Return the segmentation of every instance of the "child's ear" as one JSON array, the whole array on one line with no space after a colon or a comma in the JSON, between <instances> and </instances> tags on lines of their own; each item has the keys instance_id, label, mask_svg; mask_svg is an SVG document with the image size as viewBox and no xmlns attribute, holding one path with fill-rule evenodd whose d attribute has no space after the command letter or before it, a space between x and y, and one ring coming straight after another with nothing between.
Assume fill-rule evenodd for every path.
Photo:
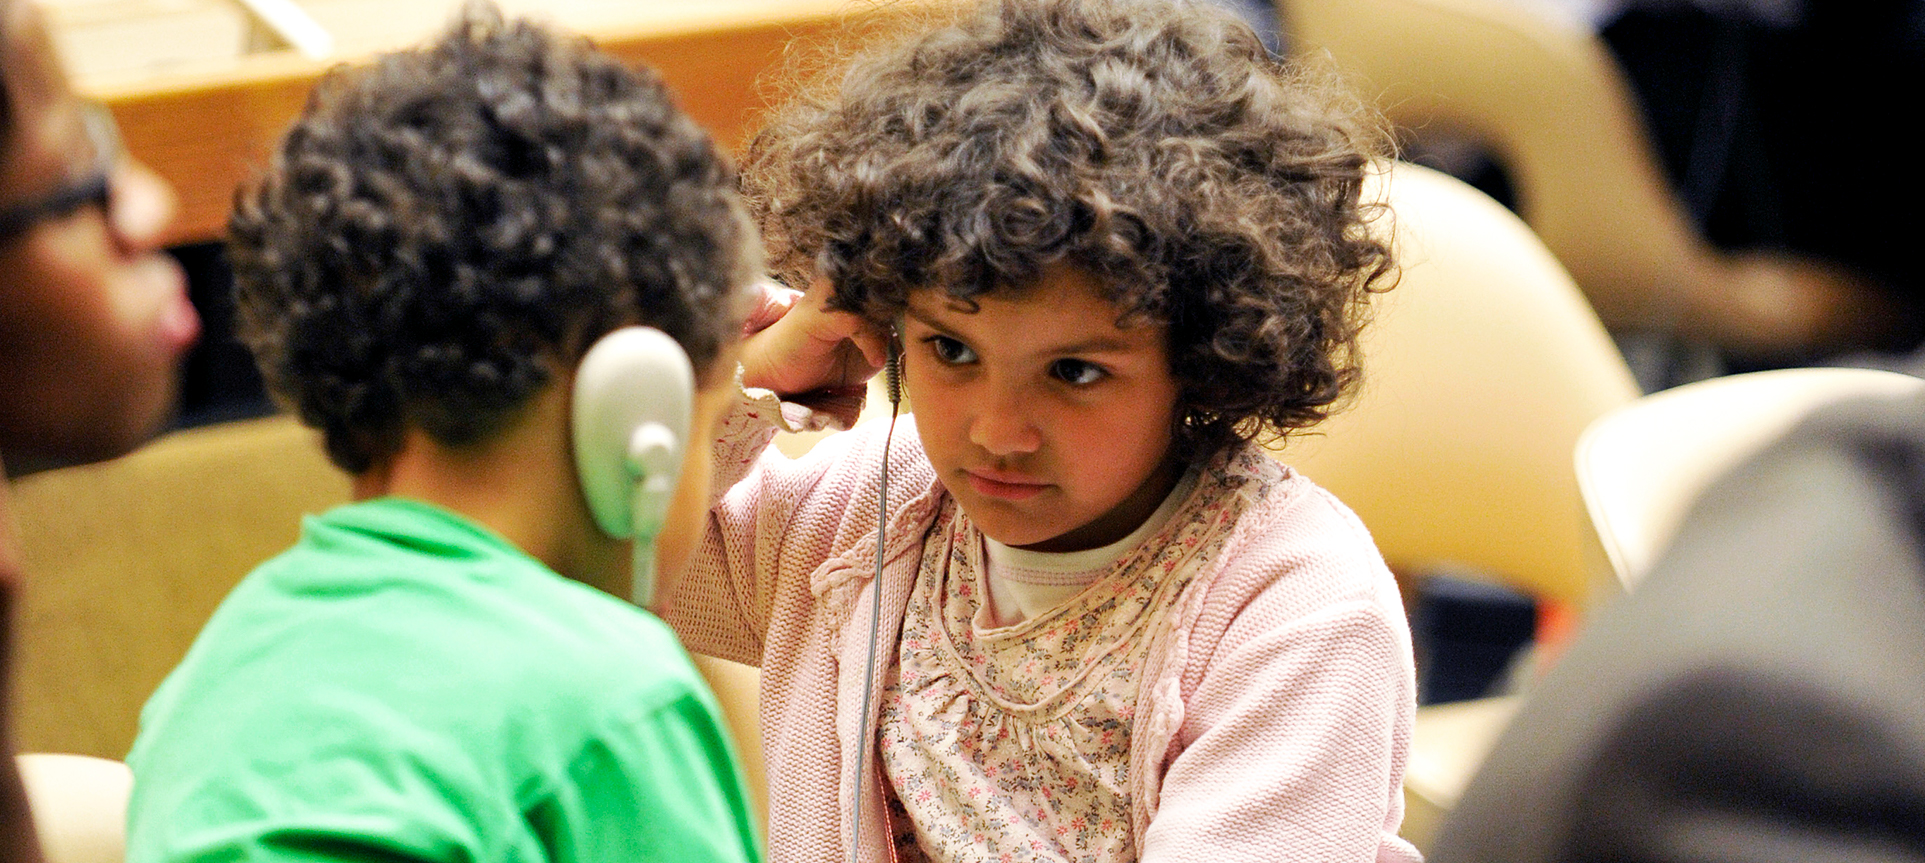
<instances>
[{"instance_id":1,"label":"child's ear","mask_svg":"<svg viewBox=\"0 0 1925 863\"><path fill-rule=\"evenodd\" d=\"M690 361L677 342L657 329L637 326L621 328L602 337L584 356L575 374L571 420L575 462L581 490L598 527L611 538L635 538L632 601L645 607L652 599L654 580L654 537L660 530L676 486L690 432L695 379Z\"/></svg>"}]
</instances>

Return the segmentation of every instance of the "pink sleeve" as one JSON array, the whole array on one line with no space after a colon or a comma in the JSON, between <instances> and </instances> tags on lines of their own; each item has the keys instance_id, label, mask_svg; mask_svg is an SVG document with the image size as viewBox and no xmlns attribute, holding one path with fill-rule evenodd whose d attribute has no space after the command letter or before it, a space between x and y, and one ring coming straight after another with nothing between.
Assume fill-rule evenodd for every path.
<instances>
[{"instance_id":1,"label":"pink sleeve","mask_svg":"<svg viewBox=\"0 0 1925 863\"><path fill-rule=\"evenodd\" d=\"M691 650L759 666L773 599L779 591L807 590L808 579L823 563L874 529L878 470L883 424L873 423L825 438L800 459L791 459L769 444L778 428L798 428L808 412L769 397L746 396L724 420L724 430L714 449L713 493L719 493L709 513L703 539L663 615ZM893 465L905 463L905 437L914 440L912 424L904 420L895 432Z\"/></svg>"},{"instance_id":2,"label":"pink sleeve","mask_svg":"<svg viewBox=\"0 0 1925 863\"><path fill-rule=\"evenodd\" d=\"M1308 860L1329 861L1415 860L1418 856L1393 834L1402 814L1399 789L1411 718L1401 704L1409 695L1393 682L1407 673L1398 653L1404 648L1378 609L1359 602L1241 644L1209 671L1187 705L1179 753L1164 775L1158 811L1145 834L1142 861Z\"/></svg>"}]
</instances>

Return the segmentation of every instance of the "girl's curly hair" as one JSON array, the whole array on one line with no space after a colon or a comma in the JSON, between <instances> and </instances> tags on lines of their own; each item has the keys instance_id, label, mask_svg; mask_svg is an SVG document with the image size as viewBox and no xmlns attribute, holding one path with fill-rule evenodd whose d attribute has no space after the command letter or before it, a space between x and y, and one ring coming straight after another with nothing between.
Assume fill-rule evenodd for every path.
<instances>
[{"instance_id":1,"label":"girl's curly hair","mask_svg":"<svg viewBox=\"0 0 1925 863\"><path fill-rule=\"evenodd\" d=\"M397 450L405 427L416 427L449 446L486 440L609 330L641 322L671 334L705 377L740 326L745 290L761 272L761 255L731 167L652 73L631 70L586 44L477 6L430 46L386 55L369 67L337 70L319 84L263 177L239 193L229 229L242 331L273 390L324 436L336 464L358 474Z\"/></svg>"},{"instance_id":2,"label":"girl's curly hair","mask_svg":"<svg viewBox=\"0 0 1925 863\"><path fill-rule=\"evenodd\" d=\"M1375 116L1339 87L1273 61L1247 26L1209 4L1160 0L990 0L961 19L857 56L838 77L826 77L783 106L750 145L743 182L779 278L802 285L818 274L834 283L834 305L885 322L902 313L910 291L936 287L961 300L1033 285L1047 266L1063 260L1096 274L1122 313L1168 324L1171 367L1180 385L1178 450L1202 459L1240 440L1302 428L1321 420L1357 377L1356 352L1367 292L1392 272L1389 248L1367 223L1380 209L1360 201L1365 172L1388 140Z\"/></svg>"}]
</instances>

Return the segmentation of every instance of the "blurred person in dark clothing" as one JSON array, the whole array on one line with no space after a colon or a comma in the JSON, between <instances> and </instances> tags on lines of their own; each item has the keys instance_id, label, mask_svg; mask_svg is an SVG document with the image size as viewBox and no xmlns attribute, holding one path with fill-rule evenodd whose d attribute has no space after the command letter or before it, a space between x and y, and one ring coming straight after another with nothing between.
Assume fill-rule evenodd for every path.
<instances>
[{"instance_id":1,"label":"blurred person in dark clothing","mask_svg":"<svg viewBox=\"0 0 1925 863\"><path fill-rule=\"evenodd\" d=\"M1883 862L1925 860L1925 397L1845 402L1821 411L1773 446L1720 481L1697 502L1670 548L1633 591L1595 618L1539 685L1460 800L1430 856L1432 863L1579 861L1670 863L1763 860Z\"/></svg>"}]
</instances>

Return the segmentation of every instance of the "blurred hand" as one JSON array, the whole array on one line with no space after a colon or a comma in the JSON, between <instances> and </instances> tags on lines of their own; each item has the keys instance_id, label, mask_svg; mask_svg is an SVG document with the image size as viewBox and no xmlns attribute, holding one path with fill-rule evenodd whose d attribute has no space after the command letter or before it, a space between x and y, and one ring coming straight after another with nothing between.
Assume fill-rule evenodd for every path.
<instances>
[{"instance_id":1,"label":"blurred hand","mask_svg":"<svg viewBox=\"0 0 1925 863\"><path fill-rule=\"evenodd\" d=\"M1713 323L1712 339L1736 355L1751 358L1805 359L1843 351L1885 347L1908 336L1909 318L1887 292L1836 265L1814 258L1778 252L1740 252L1728 256L1712 308L1703 316Z\"/></svg>"}]
</instances>

